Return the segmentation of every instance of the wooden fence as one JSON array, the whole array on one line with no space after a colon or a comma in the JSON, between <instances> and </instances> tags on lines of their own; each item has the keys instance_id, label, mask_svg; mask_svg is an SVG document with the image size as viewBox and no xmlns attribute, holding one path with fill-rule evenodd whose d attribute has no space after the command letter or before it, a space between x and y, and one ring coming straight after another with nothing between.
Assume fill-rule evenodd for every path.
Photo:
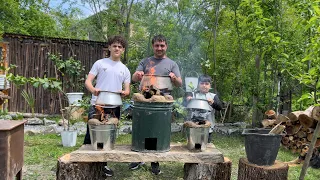
<instances>
[{"instance_id":1,"label":"wooden fence","mask_svg":"<svg viewBox=\"0 0 320 180\"><path fill-rule=\"evenodd\" d=\"M82 64L85 68L85 72L81 78L85 78L85 76L89 71L95 61L106 56L107 47L105 42L100 42L57 38L39 37L14 34L4 34L1 43L6 44L8 48L7 51L8 54L7 59L8 64L13 64L17 66L12 72L16 75L19 75L27 77L55 77L53 62L48 59L48 53L55 54L61 54L63 60L75 55L75 59L80 60ZM8 103L8 111L13 112L31 112L30 108L25 101L21 94L21 90L25 89L29 94L35 98L35 113L60 114L59 108L60 109L58 101L58 94L46 90L41 87L37 88L27 85L19 88L11 84L11 88L9 90L9 94L11 98ZM68 79L64 79L64 84L69 83ZM63 104L67 105L65 98ZM77 91L75 88L73 91Z\"/></svg>"}]
</instances>

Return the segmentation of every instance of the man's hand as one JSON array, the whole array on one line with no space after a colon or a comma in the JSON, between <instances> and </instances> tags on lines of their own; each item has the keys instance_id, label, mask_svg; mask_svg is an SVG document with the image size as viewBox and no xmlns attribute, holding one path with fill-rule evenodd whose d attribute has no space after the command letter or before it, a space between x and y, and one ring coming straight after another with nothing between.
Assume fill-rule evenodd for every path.
<instances>
[{"instance_id":1,"label":"man's hand","mask_svg":"<svg viewBox=\"0 0 320 180\"><path fill-rule=\"evenodd\" d=\"M141 81L144 74L144 72L142 71L136 71L133 75L133 76L132 80L135 81Z\"/></svg>"},{"instance_id":2,"label":"man's hand","mask_svg":"<svg viewBox=\"0 0 320 180\"><path fill-rule=\"evenodd\" d=\"M171 81L175 82L176 78L177 78L175 74L172 72L170 72L169 75L171 79Z\"/></svg>"},{"instance_id":3,"label":"man's hand","mask_svg":"<svg viewBox=\"0 0 320 180\"><path fill-rule=\"evenodd\" d=\"M170 72L169 75L171 79L171 80L176 87L178 87L182 86L182 81L181 77L177 77L173 72Z\"/></svg>"}]
</instances>

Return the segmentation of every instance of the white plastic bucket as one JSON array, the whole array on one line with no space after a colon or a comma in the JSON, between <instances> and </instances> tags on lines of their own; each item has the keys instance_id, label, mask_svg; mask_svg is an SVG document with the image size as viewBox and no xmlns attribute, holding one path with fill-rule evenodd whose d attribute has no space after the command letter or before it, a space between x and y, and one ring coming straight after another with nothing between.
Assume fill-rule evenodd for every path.
<instances>
[{"instance_id":1,"label":"white plastic bucket","mask_svg":"<svg viewBox=\"0 0 320 180\"><path fill-rule=\"evenodd\" d=\"M78 92L74 92L70 93L66 93L66 94L68 98L69 105L79 106L81 105L78 101L82 100L82 97L84 93Z\"/></svg>"},{"instance_id":2,"label":"white plastic bucket","mask_svg":"<svg viewBox=\"0 0 320 180\"><path fill-rule=\"evenodd\" d=\"M77 131L62 131L61 133L62 141L62 145L65 147L72 147L76 145L77 133Z\"/></svg>"},{"instance_id":3,"label":"white plastic bucket","mask_svg":"<svg viewBox=\"0 0 320 180\"><path fill-rule=\"evenodd\" d=\"M185 77L185 80L186 92L192 92L197 89L198 83L198 78L196 77ZM190 85L191 87L192 85L194 89L191 89Z\"/></svg>"}]
</instances>

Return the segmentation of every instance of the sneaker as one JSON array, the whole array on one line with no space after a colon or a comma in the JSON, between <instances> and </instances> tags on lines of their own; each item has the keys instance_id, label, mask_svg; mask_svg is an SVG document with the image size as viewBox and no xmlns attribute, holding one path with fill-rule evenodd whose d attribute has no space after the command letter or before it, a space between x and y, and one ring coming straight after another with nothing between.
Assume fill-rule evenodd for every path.
<instances>
[{"instance_id":1,"label":"sneaker","mask_svg":"<svg viewBox=\"0 0 320 180\"><path fill-rule=\"evenodd\" d=\"M107 177L111 177L115 174L114 173L111 169L106 166L104 166L103 171Z\"/></svg>"},{"instance_id":2,"label":"sneaker","mask_svg":"<svg viewBox=\"0 0 320 180\"><path fill-rule=\"evenodd\" d=\"M133 170L138 169L142 164L143 166L144 162L134 162L129 164L129 169Z\"/></svg>"},{"instance_id":3,"label":"sneaker","mask_svg":"<svg viewBox=\"0 0 320 180\"><path fill-rule=\"evenodd\" d=\"M159 167L159 163L157 162L151 162L151 171L154 175L158 175L162 172L161 171Z\"/></svg>"}]
</instances>

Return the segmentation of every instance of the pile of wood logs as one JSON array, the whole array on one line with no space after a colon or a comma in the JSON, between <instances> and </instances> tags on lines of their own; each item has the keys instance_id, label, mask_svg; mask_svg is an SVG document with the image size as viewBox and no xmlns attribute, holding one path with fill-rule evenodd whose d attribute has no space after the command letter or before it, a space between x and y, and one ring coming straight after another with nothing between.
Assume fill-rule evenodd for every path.
<instances>
[{"instance_id":1,"label":"pile of wood logs","mask_svg":"<svg viewBox=\"0 0 320 180\"><path fill-rule=\"evenodd\" d=\"M314 134L314 131L318 121L320 120L320 106L311 106L304 111L295 111L290 113L286 116L281 114L277 115L273 110L266 111L265 114L268 118L261 121L264 128L271 128L279 124L284 125L285 127L285 132L282 138L281 142L283 146L290 150L294 153L300 153L305 144L309 144ZM315 136L318 136L315 146L315 148L320 148L320 132Z\"/></svg>"}]
</instances>

